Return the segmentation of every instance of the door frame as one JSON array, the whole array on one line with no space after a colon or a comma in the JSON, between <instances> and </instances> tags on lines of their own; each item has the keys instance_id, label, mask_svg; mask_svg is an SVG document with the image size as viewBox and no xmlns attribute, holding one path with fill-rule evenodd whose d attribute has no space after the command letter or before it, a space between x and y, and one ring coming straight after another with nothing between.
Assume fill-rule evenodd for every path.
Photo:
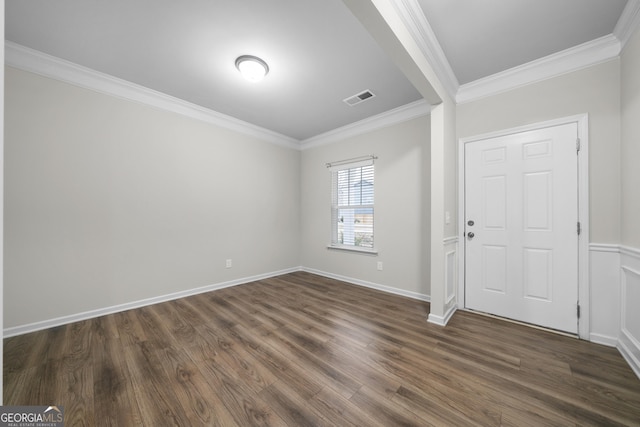
<instances>
[{"instance_id":1,"label":"door frame","mask_svg":"<svg viewBox=\"0 0 640 427\"><path fill-rule=\"evenodd\" d=\"M458 139L458 239L459 243L458 282L458 309L466 310L465 293L466 282L465 277L465 238L464 234L465 226L465 144L498 137L572 123L577 123L578 137L580 141L580 155L578 155L578 216L581 226L581 231L578 241L578 296L580 308L580 316L578 320L578 336L582 339L588 340L590 328L589 244L590 239L589 228L589 150L588 114L582 114L486 133Z\"/></svg>"}]
</instances>

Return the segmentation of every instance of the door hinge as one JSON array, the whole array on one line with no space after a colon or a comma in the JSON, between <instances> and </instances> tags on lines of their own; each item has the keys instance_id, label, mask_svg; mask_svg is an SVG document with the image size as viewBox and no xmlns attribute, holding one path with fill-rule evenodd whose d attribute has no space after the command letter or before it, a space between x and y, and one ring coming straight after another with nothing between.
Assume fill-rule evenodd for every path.
<instances>
[{"instance_id":1,"label":"door hinge","mask_svg":"<svg viewBox=\"0 0 640 427\"><path fill-rule=\"evenodd\" d=\"M580 235L581 233L581 223L579 222L577 222L577 234Z\"/></svg>"},{"instance_id":2,"label":"door hinge","mask_svg":"<svg viewBox=\"0 0 640 427\"><path fill-rule=\"evenodd\" d=\"M577 138L576 141L576 151L579 152L581 148L581 142L580 138Z\"/></svg>"},{"instance_id":3,"label":"door hinge","mask_svg":"<svg viewBox=\"0 0 640 427\"><path fill-rule=\"evenodd\" d=\"M580 316L580 306L581 305L577 304L577 317L579 320Z\"/></svg>"}]
</instances>

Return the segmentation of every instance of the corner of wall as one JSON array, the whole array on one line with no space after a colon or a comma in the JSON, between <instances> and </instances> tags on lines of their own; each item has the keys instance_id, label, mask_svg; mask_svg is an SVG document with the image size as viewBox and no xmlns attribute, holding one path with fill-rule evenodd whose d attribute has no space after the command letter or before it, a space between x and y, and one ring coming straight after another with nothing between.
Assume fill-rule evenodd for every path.
<instances>
[{"instance_id":1,"label":"corner of wall","mask_svg":"<svg viewBox=\"0 0 640 427\"><path fill-rule=\"evenodd\" d=\"M640 249L612 244L592 244L590 246L590 258L591 316L589 341L596 343L616 347L629 364L636 375L640 378L640 313L637 309L637 303L640 299Z\"/></svg>"},{"instance_id":2,"label":"corner of wall","mask_svg":"<svg viewBox=\"0 0 640 427\"><path fill-rule=\"evenodd\" d=\"M640 249L633 248L622 246L620 251L621 257L621 289L620 332L617 346L623 356L628 362L635 373L640 379L640 312L637 305L640 300Z\"/></svg>"}]
</instances>

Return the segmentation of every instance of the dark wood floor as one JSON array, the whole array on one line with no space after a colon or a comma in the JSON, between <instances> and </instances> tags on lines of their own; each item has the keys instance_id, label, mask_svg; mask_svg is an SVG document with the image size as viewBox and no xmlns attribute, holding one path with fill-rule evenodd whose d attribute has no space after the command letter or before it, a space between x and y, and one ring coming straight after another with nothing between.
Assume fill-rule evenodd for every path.
<instances>
[{"instance_id":1,"label":"dark wood floor","mask_svg":"<svg viewBox=\"0 0 640 427\"><path fill-rule=\"evenodd\" d=\"M444 329L426 322L428 304L300 272L6 339L4 345L4 405L64 405L66 425L231 426L268 425L393 426L416 425L486 426L591 425L640 425L640 383L617 350L470 313L458 312Z\"/></svg>"}]
</instances>

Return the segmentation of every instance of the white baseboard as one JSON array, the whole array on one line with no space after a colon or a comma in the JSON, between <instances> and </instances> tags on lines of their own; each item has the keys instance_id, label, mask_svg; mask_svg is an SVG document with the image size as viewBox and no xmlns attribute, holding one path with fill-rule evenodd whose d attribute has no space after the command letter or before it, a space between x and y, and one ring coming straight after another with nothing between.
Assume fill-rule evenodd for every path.
<instances>
[{"instance_id":1,"label":"white baseboard","mask_svg":"<svg viewBox=\"0 0 640 427\"><path fill-rule=\"evenodd\" d=\"M243 284L268 278L301 270L301 266L272 272L233 280L164 295L98 309L61 317L8 328L4 329L3 334L4 338L15 336L76 322L124 311L182 298L207 292Z\"/></svg>"},{"instance_id":2,"label":"white baseboard","mask_svg":"<svg viewBox=\"0 0 640 427\"><path fill-rule=\"evenodd\" d=\"M423 301L430 302L430 296L425 294L400 289L337 274L300 266L296 267L219 283L197 288L89 311L19 326L4 329L4 337L10 337L115 313L203 293L264 279L297 271L303 271L388 293ZM592 331L589 336L590 341L600 344L617 347L638 377L640 378L640 337L633 337L623 323L621 330L609 331L609 326L603 330ZM590 244L591 253L601 253L607 265L612 262L605 257L616 254L622 256L621 265L616 263L618 269L626 264L640 270L640 250L634 248L617 245ZM429 314L427 321L440 326L446 326L458 307L454 303L443 316ZM600 274L596 277L602 277L604 281L609 282L612 277L605 274ZM612 310L613 314L619 310Z\"/></svg>"},{"instance_id":3,"label":"white baseboard","mask_svg":"<svg viewBox=\"0 0 640 427\"><path fill-rule=\"evenodd\" d=\"M611 347L616 347L618 343L618 337L610 336L602 334L594 333L590 333L589 337L589 341L594 343L603 345Z\"/></svg>"},{"instance_id":4,"label":"white baseboard","mask_svg":"<svg viewBox=\"0 0 640 427\"><path fill-rule=\"evenodd\" d=\"M350 283L356 285L366 287L393 294L423 301L430 302L430 296L425 294L404 290L383 285L358 279L340 275L323 271L305 267L301 267L301 270L310 273L334 279Z\"/></svg>"},{"instance_id":5,"label":"white baseboard","mask_svg":"<svg viewBox=\"0 0 640 427\"><path fill-rule=\"evenodd\" d=\"M453 315L457 310L457 305L453 304L447 311L443 316L438 316L431 313L428 316L427 321L434 324L445 327Z\"/></svg>"},{"instance_id":6,"label":"white baseboard","mask_svg":"<svg viewBox=\"0 0 640 427\"><path fill-rule=\"evenodd\" d=\"M295 267L293 268L247 277L164 295L84 312L4 329L3 333L4 338L15 336L50 328L133 309L173 300L216 290L252 282L297 271L303 271L382 291L389 293L429 302L431 298L427 295L403 290L374 283L304 267Z\"/></svg>"},{"instance_id":7,"label":"white baseboard","mask_svg":"<svg viewBox=\"0 0 640 427\"><path fill-rule=\"evenodd\" d=\"M617 347L619 351L630 366L638 378L640 378L640 343L631 336L624 331L622 331L618 340Z\"/></svg>"}]
</instances>

